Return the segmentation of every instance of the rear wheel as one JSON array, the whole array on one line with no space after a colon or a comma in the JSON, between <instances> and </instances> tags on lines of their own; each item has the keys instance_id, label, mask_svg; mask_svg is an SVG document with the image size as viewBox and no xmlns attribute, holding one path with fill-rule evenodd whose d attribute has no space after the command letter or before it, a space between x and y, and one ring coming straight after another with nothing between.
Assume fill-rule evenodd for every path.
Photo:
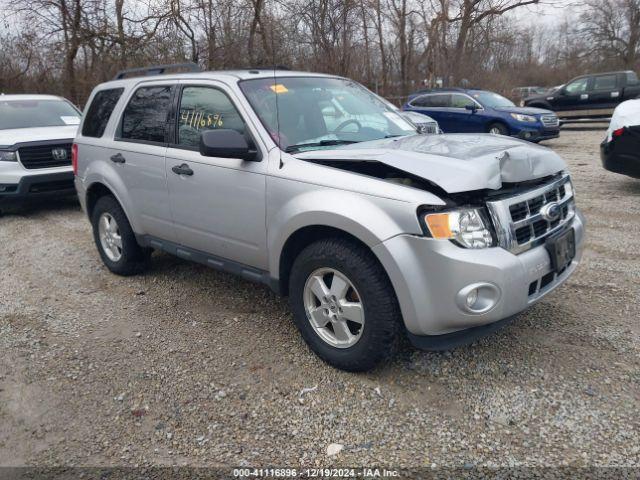
<instances>
[{"instance_id":1,"label":"rear wheel","mask_svg":"<svg viewBox=\"0 0 640 480\"><path fill-rule=\"evenodd\" d=\"M289 285L290 301L295 321L303 337L312 350L326 362L340 369L351 371L366 371L392 355L397 345L401 320L400 310L392 287L386 273L370 251L354 242L342 239L326 239L314 243L305 248L294 261Z\"/></svg>"},{"instance_id":2,"label":"rear wheel","mask_svg":"<svg viewBox=\"0 0 640 480\"><path fill-rule=\"evenodd\" d=\"M125 276L132 275L143 271L148 265L149 252L138 245L135 236L128 220L122 208L113 196L103 196L97 201L92 213L92 221L94 240L104 264L114 273Z\"/></svg>"},{"instance_id":3,"label":"rear wheel","mask_svg":"<svg viewBox=\"0 0 640 480\"><path fill-rule=\"evenodd\" d=\"M508 129L504 124L498 123L494 123L488 126L488 133L499 135L509 135L509 133Z\"/></svg>"}]
</instances>

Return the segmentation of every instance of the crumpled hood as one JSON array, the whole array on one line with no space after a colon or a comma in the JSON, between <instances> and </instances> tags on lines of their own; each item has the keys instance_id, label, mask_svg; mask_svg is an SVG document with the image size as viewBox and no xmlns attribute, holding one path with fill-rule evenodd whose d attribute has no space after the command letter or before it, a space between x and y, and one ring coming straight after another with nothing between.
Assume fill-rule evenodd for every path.
<instances>
[{"instance_id":1,"label":"crumpled hood","mask_svg":"<svg viewBox=\"0 0 640 480\"><path fill-rule=\"evenodd\" d=\"M296 158L307 160L377 161L427 180L439 186L449 193L463 192L485 189L500 189L503 182L512 183L537 179L554 174L566 169L566 164L562 158L550 149L528 142L503 136L486 134L444 134L442 135L420 135L378 140L337 147L331 149L302 152L295 155Z\"/></svg>"},{"instance_id":2,"label":"crumpled hood","mask_svg":"<svg viewBox=\"0 0 640 480\"><path fill-rule=\"evenodd\" d=\"M16 144L20 143L41 141L50 140L68 140L74 138L78 129L78 125L71 125L67 126L58 126L48 127L28 128L10 129L0 130L0 147L10 147Z\"/></svg>"}]
</instances>

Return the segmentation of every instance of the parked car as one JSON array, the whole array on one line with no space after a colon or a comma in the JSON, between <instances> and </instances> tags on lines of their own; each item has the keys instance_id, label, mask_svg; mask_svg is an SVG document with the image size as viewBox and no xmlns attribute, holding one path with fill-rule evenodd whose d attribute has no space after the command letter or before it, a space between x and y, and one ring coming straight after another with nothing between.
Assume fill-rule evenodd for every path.
<instances>
[{"instance_id":1,"label":"parked car","mask_svg":"<svg viewBox=\"0 0 640 480\"><path fill-rule=\"evenodd\" d=\"M558 119L554 113L547 110L517 107L513 102L498 94L492 92L480 90L452 89L438 89L418 92L410 96L402 110L427 114L436 120L444 133L476 133L484 132L512 136L535 142L559 137L559 124Z\"/></svg>"},{"instance_id":2,"label":"parked car","mask_svg":"<svg viewBox=\"0 0 640 480\"><path fill-rule=\"evenodd\" d=\"M115 274L130 275L145 269L151 248L161 250L269 285L276 292L288 296L296 325L312 350L331 365L351 371L368 370L391 355L403 331L420 348L447 349L469 342L497 328L565 282L575 270L581 258L584 233L583 219L576 209L572 185L565 161L549 149L506 137L490 135L418 135L416 128L373 94L349 79L329 75L271 69L158 75L114 80L94 88L73 148L78 197L91 222L96 246L105 265ZM337 124L329 105L338 105L345 115Z\"/></svg>"},{"instance_id":3,"label":"parked car","mask_svg":"<svg viewBox=\"0 0 640 480\"><path fill-rule=\"evenodd\" d=\"M528 97L524 101L524 106L552 110L564 121L583 119L590 119L609 118L617 105L626 100L637 98L640 94L640 82L636 73L632 71L622 71L584 75L575 78L556 90L540 95Z\"/></svg>"},{"instance_id":4,"label":"parked car","mask_svg":"<svg viewBox=\"0 0 640 480\"><path fill-rule=\"evenodd\" d=\"M541 95L546 93L550 90L548 88L536 86L529 86L527 87L518 87L511 90L511 94L513 98L517 99L518 101L533 95Z\"/></svg>"},{"instance_id":5,"label":"parked car","mask_svg":"<svg viewBox=\"0 0 640 480\"><path fill-rule=\"evenodd\" d=\"M47 196L75 195L71 162L71 147L80 119L81 114L72 103L60 97L45 95L0 95L0 204Z\"/></svg>"},{"instance_id":6,"label":"parked car","mask_svg":"<svg viewBox=\"0 0 640 480\"><path fill-rule=\"evenodd\" d=\"M614 111L605 139L601 145L601 157L603 165L606 170L636 178L640 178L640 98L621 103Z\"/></svg>"}]
</instances>

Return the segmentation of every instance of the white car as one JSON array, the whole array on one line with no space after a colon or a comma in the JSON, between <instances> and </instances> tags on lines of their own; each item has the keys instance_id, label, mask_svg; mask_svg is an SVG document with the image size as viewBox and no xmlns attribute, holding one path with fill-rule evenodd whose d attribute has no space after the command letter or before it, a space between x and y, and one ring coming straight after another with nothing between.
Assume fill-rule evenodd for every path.
<instances>
[{"instance_id":1,"label":"white car","mask_svg":"<svg viewBox=\"0 0 640 480\"><path fill-rule=\"evenodd\" d=\"M601 158L603 166L606 170L636 178L640 178L640 98L623 102L615 109L604 140L601 145Z\"/></svg>"},{"instance_id":2,"label":"white car","mask_svg":"<svg viewBox=\"0 0 640 480\"><path fill-rule=\"evenodd\" d=\"M10 201L47 196L61 196L75 193L73 181L72 158L72 142L82 115L72 103L61 97L46 95L0 95L0 205Z\"/></svg>"}]
</instances>

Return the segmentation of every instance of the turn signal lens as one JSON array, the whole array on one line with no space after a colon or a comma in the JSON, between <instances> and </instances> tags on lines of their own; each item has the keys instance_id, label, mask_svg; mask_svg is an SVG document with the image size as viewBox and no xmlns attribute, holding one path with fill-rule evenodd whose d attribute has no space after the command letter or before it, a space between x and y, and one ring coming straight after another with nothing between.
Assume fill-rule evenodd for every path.
<instances>
[{"instance_id":1,"label":"turn signal lens","mask_svg":"<svg viewBox=\"0 0 640 480\"><path fill-rule=\"evenodd\" d=\"M424 220L433 238L453 240L460 245L467 248L486 248L494 245L494 239L492 234L480 211L476 209L463 209L465 210L452 211L443 213L425 214Z\"/></svg>"},{"instance_id":2,"label":"turn signal lens","mask_svg":"<svg viewBox=\"0 0 640 480\"><path fill-rule=\"evenodd\" d=\"M78 145L74 143L73 145L72 143L72 167L74 175L77 176L78 172Z\"/></svg>"},{"instance_id":3,"label":"turn signal lens","mask_svg":"<svg viewBox=\"0 0 640 480\"><path fill-rule=\"evenodd\" d=\"M434 214L428 215L424 218L431 233L434 238L449 239L453 236L449 226L449 213L443 213L441 214Z\"/></svg>"}]
</instances>

